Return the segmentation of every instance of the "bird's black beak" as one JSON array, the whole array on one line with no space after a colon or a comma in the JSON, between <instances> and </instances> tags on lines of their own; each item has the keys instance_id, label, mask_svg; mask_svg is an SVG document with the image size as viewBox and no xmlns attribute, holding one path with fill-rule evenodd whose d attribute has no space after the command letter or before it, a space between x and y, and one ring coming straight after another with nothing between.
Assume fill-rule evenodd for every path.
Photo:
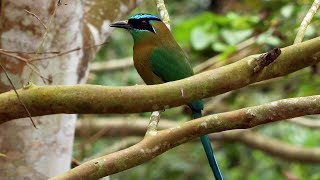
<instances>
[{"instance_id":1,"label":"bird's black beak","mask_svg":"<svg viewBox=\"0 0 320 180\"><path fill-rule=\"evenodd\" d=\"M127 29L131 29L131 25L127 23L129 22L127 21L119 21L115 22L111 24L110 23L110 27L114 27Z\"/></svg>"}]
</instances>

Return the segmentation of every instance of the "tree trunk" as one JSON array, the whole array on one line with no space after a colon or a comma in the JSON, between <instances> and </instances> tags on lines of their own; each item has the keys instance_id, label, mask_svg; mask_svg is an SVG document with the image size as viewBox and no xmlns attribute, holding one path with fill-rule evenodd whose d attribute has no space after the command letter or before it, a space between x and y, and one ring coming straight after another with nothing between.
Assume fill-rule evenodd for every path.
<instances>
[{"instance_id":1,"label":"tree trunk","mask_svg":"<svg viewBox=\"0 0 320 180\"><path fill-rule=\"evenodd\" d=\"M103 42L109 33L109 29L108 24L112 21L121 17L136 6L136 2L128 0L119 1L117 0L90 0L84 1L66 0L62 0L62 5L57 6L57 0L36 0L32 1L18 0L13 1L1 0L0 13L1 13L0 20L1 27L0 32L0 48L12 51L18 51L17 55L27 58L36 58L50 56L50 54L43 54L39 55L22 53L23 52L37 52L56 51L63 52L80 47L86 47ZM38 128L37 130L32 126L31 121L27 119L22 119L11 121L0 126L0 153L6 156L0 156L0 175L1 179L22 179L26 178L35 179L46 179L69 169L72 155L72 148L74 135L76 115L59 114L34 118ZM33 62L42 76L49 79L45 84L70 84L85 83L88 72L88 63L92 58L97 48L86 48L50 59ZM8 56L0 55L1 59L0 63L5 67L16 88L20 88L28 82L30 76L31 70L24 62ZM0 92L8 91L12 88L2 69L0 71ZM31 77L34 84L44 84L43 80L37 73L33 72ZM32 12L48 27L47 31L37 18L24 10ZM44 39L43 47L41 47L41 43ZM51 23L49 23L51 17L53 17ZM97 10L98 6L102 11ZM116 14L107 12L117 12Z\"/></svg>"}]
</instances>

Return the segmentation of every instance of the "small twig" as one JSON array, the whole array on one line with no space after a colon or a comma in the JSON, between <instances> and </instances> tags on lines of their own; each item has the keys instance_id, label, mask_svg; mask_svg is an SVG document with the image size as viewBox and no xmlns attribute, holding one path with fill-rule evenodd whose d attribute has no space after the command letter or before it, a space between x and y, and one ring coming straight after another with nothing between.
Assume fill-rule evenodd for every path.
<instances>
[{"instance_id":1,"label":"small twig","mask_svg":"<svg viewBox=\"0 0 320 180\"><path fill-rule=\"evenodd\" d=\"M42 37L41 42L39 46L36 51L37 53L35 54L39 54L42 50L43 51L44 44L48 36L49 30L49 28L47 28L46 27L45 32ZM56 13L57 8L59 5L59 1L61 0L58 0L58 5L55 5L52 13L46 26L47 27L49 27L51 24ZM31 81L33 75L33 71L30 72L32 73L30 73L28 82L32 82ZM44 83L46 84L45 80ZM29 62L31 62L30 60Z\"/></svg>"},{"instance_id":2,"label":"small twig","mask_svg":"<svg viewBox=\"0 0 320 180\"><path fill-rule=\"evenodd\" d=\"M38 58L33 58L29 59L30 62L42 60L50 59L65 55L75 51L77 51L81 49L80 47L67 51L51 56Z\"/></svg>"},{"instance_id":3,"label":"small twig","mask_svg":"<svg viewBox=\"0 0 320 180\"><path fill-rule=\"evenodd\" d=\"M46 57L38 58L32 58L28 60L30 62L42 60L50 59L65 55L73 52L78 51L82 49L84 50L94 48L100 46L101 46L107 43L108 42L103 42L103 43L96 45L89 46L85 47L79 47L63 52L59 53L55 55Z\"/></svg>"},{"instance_id":4,"label":"small twig","mask_svg":"<svg viewBox=\"0 0 320 180\"><path fill-rule=\"evenodd\" d=\"M145 137L152 136L156 135L157 133L157 128L160 118L160 113L159 111L155 111L151 113L153 114L151 115L149 123Z\"/></svg>"},{"instance_id":5,"label":"small twig","mask_svg":"<svg viewBox=\"0 0 320 180\"><path fill-rule=\"evenodd\" d=\"M58 54L62 52L58 51L51 51L36 53L38 52L30 52L16 51L9 50L3 49L0 48L0 51L3 52L17 54Z\"/></svg>"},{"instance_id":6,"label":"small twig","mask_svg":"<svg viewBox=\"0 0 320 180\"><path fill-rule=\"evenodd\" d=\"M79 47L63 52L58 51L44 52L22 52L6 50L0 49L0 54L2 54L16 59L24 62L29 63L35 61L43 60L48 59L50 59L65 55L75 51L78 51L82 49L85 50L101 46L107 43L107 41L102 43L101 44L84 47ZM27 59L23 57L18 55L14 55L13 53L36 54L56 54L56 55L40 58L33 58Z\"/></svg>"},{"instance_id":7,"label":"small twig","mask_svg":"<svg viewBox=\"0 0 320 180\"><path fill-rule=\"evenodd\" d=\"M36 72L36 73L40 78L41 76L41 78L44 82L45 80L50 81L48 78L43 77L39 71L38 71L36 66L30 63L29 60L21 56L16 55L9 53L5 51L0 51L0 54L10 57L14 58L25 63L26 63L26 64L32 71Z\"/></svg>"},{"instance_id":8,"label":"small twig","mask_svg":"<svg viewBox=\"0 0 320 180\"><path fill-rule=\"evenodd\" d=\"M279 48L275 48L270 51L264 54L263 54L254 60L256 64L255 65L254 69L254 73L261 71L262 69L270 64L276 60L279 56L281 54L281 50Z\"/></svg>"},{"instance_id":9,"label":"small twig","mask_svg":"<svg viewBox=\"0 0 320 180\"><path fill-rule=\"evenodd\" d=\"M102 43L101 44L84 47L80 48L80 47L63 52L56 51L48 52L30 52L30 54L56 54L56 55L40 58L35 58L27 59L23 57L18 55L14 55L13 53L25 53L23 52L12 51L0 49L0 54L17 59L17 60L25 62L28 67L39 76L41 77L45 84L45 80L49 82L51 81L50 79L46 78L43 76L41 74L37 69L37 67L30 62L36 61L48 59L50 59L65 55L78 50L84 49L84 50L96 47L101 46L107 43L107 41Z\"/></svg>"},{"instance_id":10,"label":"small twig","mask_svg":"<svg viewBox=\"0 0 320 180\"><path fill-rule=\"evenodd\" d=\"M298 32L294 41L294 44L301 43L303 40L305 33L305 32L313 17L316 13L320 5L320 0L314 0L314 1L311 7L301 23L301 24L299 28ZM314 70L318 70L317 69L316 65L312 65L311 67L311 71L314 72Z\"/></svg>"},{"instance_id":11,"label":"small twig","mask_svg":"<svg viewBox=\"0 0 320 180\"><path fill-rule=\"evenodd\" d=\"M16 95L18 100L23 107L27 113L34 127L37 129L37 127L35 123L32 118L31 114L24 103L21 99L16 89L7 72L1 63L0 64L0 65L6 76Z\"/></svg>"},{"instance_id":12,"label":"small twig","mask_svg":"<svg viewBox=\"0 0 320 180\"><path fill-rule=\"evenodd\" d=\"M36 14L25 9L24 9L27 13L35 17L42 25L45 29L49 29L47 27L40 19Z\"/></svg>"},{"instance_id":13,"label":"small twig","mask_svg":"<svg viewBox=\"0 0 320 180\"><path fill-rule=\"evenodd\" d=\"M45 77L41 75L41 74L37 67L30 63L26 63L26 65L33 71L31 72L35 72L42 80L45 85L47 80L49 82L52 80L50 79Z\"/></svg>"},{"instance_id":14,"label":"small twig","mask_svg":"<svg viewBox=\"0 0 320 180\"><path fill-rule=\"evenodd\" d=\"M165 5L164 0L155 0L155 2L156 2L159 13L162 20L166 25L168 28L169 30L170 28L170 19L169 14L167 10Z\"/></svg>"},{"instance_id":15,"label":"small twig","mask_svg":"<svg viewBox=\"0 0 320 180\"><path fill-rule=\"evenodd\" d=\"M26 63L30 62L28 60L28 59L25 58L17 55L15 55L5 51L0 51L0 54L10 57L14 58L20 61L22 61Z\"/></svg>"},{"instance_id":16,"label":"small twig","mask_svg":"<svg viewBox=\"0 0 320 180\"><path fill-rule=\"evenodd\" d=\"M305 32L313 17L316 13L320 5L320 0L314 0L314 1L311 7L306 15L303 20L299 28L298 32L294 41L294 44L302 42L302 41L304 37Z\"/></svg>"},{"instance_id":17,"label":"small twig","mask_svg":"<svg viewBox=\"0 0 320 180\"><path fill-rule=\"evenodd\" d=\"M28 67L32 70L29 78L29 83L32 77L33 72L40 76L40 77L46 85L46 81L50 82L50 79L43 77L39 71L38 70L36 66L31 63L30 62L28 59L22 57L17 55L11 54L13 52L4 51L0 51L0 54L6 55L7 56L12 57L21 61L25 62ZM40 54L41 48L42 48L48 32L48 28L47 27L40 19L36 14L29 11L25 9L25 11L38 19L40 23L44 26L46 30L44 35L42 39L42 41L36 52L32 54ZM50 19L48 24L50 24L56 11L56 7Z\"/></svg>"}]
</instances>

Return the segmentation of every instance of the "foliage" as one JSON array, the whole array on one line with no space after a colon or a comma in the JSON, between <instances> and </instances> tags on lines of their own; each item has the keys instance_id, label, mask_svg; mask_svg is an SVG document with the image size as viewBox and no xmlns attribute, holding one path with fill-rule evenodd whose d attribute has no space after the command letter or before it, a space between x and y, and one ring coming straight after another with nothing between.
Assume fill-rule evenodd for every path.
<instances>
[{"instance_id":1,"label":"foliage","mask_svg":"<svg viewBox=\"0 0 320 180\"><path fill-rule=\"evenodd\" d=\"M252 25L257 23L257 17L253 16L241 16L233 12L230 12L225 15L219 15L208 12L204 12L196 16L177 25L173 32L177 40L183 44L188 43L189 39L185 37L190 37L190 42L192 46L195 50L205 50L206 48L210 48L214 51L222 52L230 47L235 45L248 38L253 32Z\"/></svg>"}]
</instances>

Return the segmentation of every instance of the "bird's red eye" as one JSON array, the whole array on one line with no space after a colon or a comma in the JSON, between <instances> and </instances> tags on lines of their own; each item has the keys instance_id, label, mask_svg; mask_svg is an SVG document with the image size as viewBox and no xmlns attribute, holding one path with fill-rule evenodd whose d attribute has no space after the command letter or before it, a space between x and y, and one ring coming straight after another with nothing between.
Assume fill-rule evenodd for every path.
<instances>
[{"instance_id":1,"label":"bird's red eye","mask_svg":"<svg viewBox=\"0 0 320 180\"><path fill-rule=\"evenodd\" d=\"M142 22L141 20L141 25L142 27L146 27L148 24L148 22L144 20Z\"/></svg>"}]
</instances>

